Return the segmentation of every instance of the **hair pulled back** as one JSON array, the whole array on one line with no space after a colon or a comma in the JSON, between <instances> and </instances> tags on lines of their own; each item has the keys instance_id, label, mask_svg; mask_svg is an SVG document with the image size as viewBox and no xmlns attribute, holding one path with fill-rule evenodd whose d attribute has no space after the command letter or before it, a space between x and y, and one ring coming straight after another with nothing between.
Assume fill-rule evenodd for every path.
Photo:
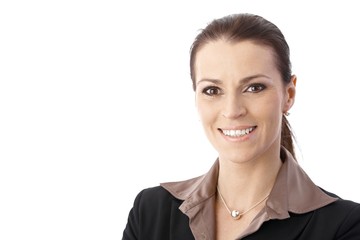
<instances>
[{"instance_id":1,"label":"hair pulled back","mask_svg":"<svg viewBox=\"0 0 360 240\"><path fill-rule=\"evenodd\" d=\"M291 81L291 73L290 50L284 36L278 27L269 21L260 16L246 13L244 14L235 14L226 16L222 18L216 19L209 23L197 36L191 47L190 54L190 73L194 91L196 87L195 72L195 66L196 56L199 50L205 45L210 42L222 39L234 43L246 40L250 40L262 45L267 46L272 48L275 54L275 63L277 68L281 75L284 85ZM293 141L293 136L290 125L285 115L282 118L281 141L281 145L285 147L294 157L295 153Z\"/></svg>"}]
</instances>

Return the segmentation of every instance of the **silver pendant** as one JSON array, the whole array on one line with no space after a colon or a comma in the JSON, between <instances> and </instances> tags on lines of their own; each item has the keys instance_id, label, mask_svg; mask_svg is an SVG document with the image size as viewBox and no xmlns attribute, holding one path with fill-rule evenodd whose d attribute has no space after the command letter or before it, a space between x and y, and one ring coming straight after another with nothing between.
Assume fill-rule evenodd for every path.
<instances>
[{"instance_id":1,"label":"silver pendant","mask_svg":"<svg viewBox=\"0 0 360 240\"><path fill-rule=\"evenodd\" d=\"M234 210L230 212L232 213L231 214L232 218L236 220L240 218L241 216L239 211L235 210Z\"/></svg>"}]
</instances>

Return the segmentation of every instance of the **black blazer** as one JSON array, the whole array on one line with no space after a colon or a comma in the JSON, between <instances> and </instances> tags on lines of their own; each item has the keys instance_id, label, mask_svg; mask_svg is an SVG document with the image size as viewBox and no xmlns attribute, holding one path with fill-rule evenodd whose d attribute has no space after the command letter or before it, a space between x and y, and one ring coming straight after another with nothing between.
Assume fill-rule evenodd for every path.
<instances>
[{"instance_id":1,"label":"black blazer","mask_svg":"<svg viewBox=\"0 0 360 240\"><path fill-rule=\"evenodd\" d=\"M290 218L282 220L271 220L264 223L257 232L243 238L245 240L291 240L295 239L300 240L360 240L360 204L345 200L339 199L333 203L311 212L304 214L294 214L290 213ZM194 238L190 229L188 217L179 210L182 201L175 198L163 188L161 186L142 190L135 199L134 206L130 212L127 225L123 233L123 240L190 240ZM329 196L338 197L333 194L326 192Z\"/></svg>"}]
</instances>

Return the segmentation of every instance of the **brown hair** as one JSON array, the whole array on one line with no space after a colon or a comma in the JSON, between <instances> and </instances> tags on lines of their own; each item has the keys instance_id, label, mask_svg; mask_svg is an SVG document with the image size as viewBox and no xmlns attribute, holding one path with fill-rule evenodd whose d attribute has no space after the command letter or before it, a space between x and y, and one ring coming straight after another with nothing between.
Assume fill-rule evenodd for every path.
<instances>
[{"instance_id":1,"label":"brown hair","mask_svg":"<svg viewBox=\"0 0 360 240\"><path fill-rule=\"evenodd\" d=\"M232 14L219 19L216 19L209 23L197 36L191 47L190 56L190 72L194 91L196 87L195 80L195 68L196 54L201 48L209 42L224 39L231 42L237 42L245 40L251 40L259 44L271 47L275 54L276 65L285 85L291 81L291 71L290 52L289 47L281 31L277 26L260 16L251 14ZM282 119L281 141L281 145L285 147L294 157L295 155L292 132L289 122L284 115Z\"/></svg>"}]
</instances>

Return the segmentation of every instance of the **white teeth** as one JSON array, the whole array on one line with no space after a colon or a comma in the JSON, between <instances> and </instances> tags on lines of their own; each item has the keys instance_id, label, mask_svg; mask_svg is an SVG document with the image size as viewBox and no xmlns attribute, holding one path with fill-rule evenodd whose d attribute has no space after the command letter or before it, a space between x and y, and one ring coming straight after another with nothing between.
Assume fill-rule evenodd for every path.
<instances>
[{"instance_id":1,"label":"white teeth","mask_svg":"<svg viewBox=\"0 0 360 240\"><path fill-rule=\"evenodd\" d=\"M248 134L254 130L254 129L252 126L251 128L239 130L222 130L223 134L227 136L234 137L240 137Z\"/></svg>"}]
</instances>

